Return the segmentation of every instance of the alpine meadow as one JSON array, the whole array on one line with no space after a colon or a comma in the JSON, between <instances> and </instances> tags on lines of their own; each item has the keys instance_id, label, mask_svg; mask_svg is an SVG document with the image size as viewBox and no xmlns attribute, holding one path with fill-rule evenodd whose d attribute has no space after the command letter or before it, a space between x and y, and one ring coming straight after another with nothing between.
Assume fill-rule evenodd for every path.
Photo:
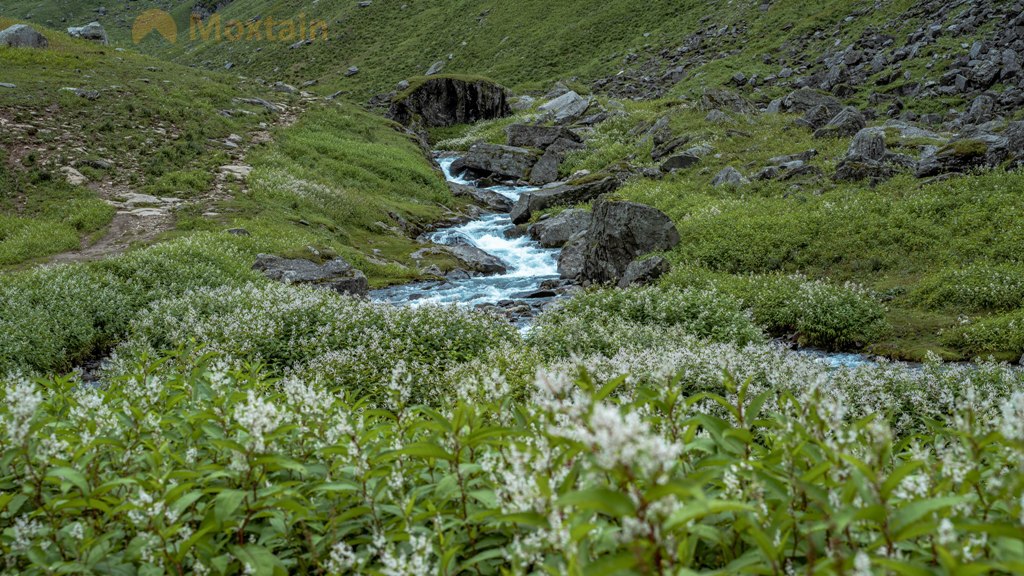
<instances>
[{"instance_id":1,"label":"alpine meadow","mask_svg":"<svg viewBox=\"0 0 1024 576\"><path fill-rule=\"evenodd\" d=\"M50 575L681 576L1008 576L1024 574L1024 0L35 0L0 0L0 574Z\"/></svg>"}]
</instances>

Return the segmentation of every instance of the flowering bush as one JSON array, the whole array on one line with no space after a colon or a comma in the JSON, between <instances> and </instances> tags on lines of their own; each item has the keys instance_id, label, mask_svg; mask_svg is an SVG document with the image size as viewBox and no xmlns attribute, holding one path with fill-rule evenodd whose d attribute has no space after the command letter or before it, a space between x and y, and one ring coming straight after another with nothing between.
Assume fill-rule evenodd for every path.
<instances>
[{"instance_id":1,"label":"flowering bush","mask_svg":"<svg viewBox=\"0 0 1024 576\"><path fill-rule=\"evenodd\" d=\"M455 308L402 308L346 297L327 291L276 284L249 284L241 286L198 289L155 303L132 323L129 339L116 350L113 371L128 371L136 358L193 342L203 347L194 354L213 350L236 363L261 363L271 367L275 375L289 375L313 382L329 382L335 388L373 395L381 384L405 386L418 403L433 403L442 392L444 371L450 366L473 358L499 343L519 340L514 328L500 319Z\"/></svg>"},{"instance_id":2,"label":"flowering bush","mask_svg":"<svg viewBox=\"0 0 1024 576\"><path fill-rule=\"evenodd\" d=\"M551 357L592 353L612 354L622 348L651 347L679 340L687 335L723 342L745 343L764 340L763 335L738 300L714 289L682 289L647 287L622 290L609 289L593 290L576 296L540 317L533 328L531 343L538 351Z\"/></svg>"},{"instance_id":3,"label":"flowering bush","mask_svg":"<svg viewBox=\"0 0 1024 576\"><path fill-rule=\"evenodd\" d=\"M1017 309L1024 301L1024 267L1018 265L1002 264L976 264L963 268L956 268L945 270L926 279L920 284L915 292L915 298L932 308L952 310L956 312L1002 311Z\"/></svg>"},{"instance_id":4,"label":"flowering bush","mask_svg":"<svg viewBox=\"0 0 1024 576\"><path fill-rule=\"evenodd\" d=\"M1024 357L1024 308L1012 312L1001 314L963 323L948 330L943 335L943 340L946 344L960 348L970 355L977 357L999 353L1010 355L1003 360L1016 360Z\"/></svg>"},{"instance_id":5,"label":"flowering bush","mask_svg":"<svg viewBox=\"0 0 1024 576\"><path fill-rule=\"evenodd\" d=\"M986 378L951 395L946 419L921 421L921 432L901 435L883 414L855 415L847 390L812 380L769 389L726 375L704 391L691 394L691 371L654 375L636 364L639 378L589 374L569 365L536 371L524 401L514 401L500 372L478 379L463 379L437 409L410 404L399 386L371 404L327 382L267 378L254 368L232 370L207 358L182 372L170 368L192 364L174 357L137 367L99 389L63 379L6 378L0 387L0 543L6 571L14 573L96 572L230 574L358 574L553 573L777 573L1019 573L1024 567L1024 391L1018 374L1001 373L1010 393L994 395Z\"/></svg>"}]
</instances>

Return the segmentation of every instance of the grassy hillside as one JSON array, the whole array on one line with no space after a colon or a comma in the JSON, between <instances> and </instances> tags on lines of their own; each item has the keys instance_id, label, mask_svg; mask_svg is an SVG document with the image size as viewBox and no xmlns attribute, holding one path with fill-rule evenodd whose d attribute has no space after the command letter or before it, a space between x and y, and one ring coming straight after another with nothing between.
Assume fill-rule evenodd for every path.
<instances>
[{"instance_id":1,"label":"grassy hillside","mask_svg":"<svg viewBox=\"0 0 1024 576\"><path fill-rule=\"evenodd\" d=\"M577 79L584 88L592 81L652 62L649 72L657 78L670 66L663 58L684 48L687 56L684 78L670 93L687 95L704 86L721 84L737 72L764 77L778 72L785 65L813 64L825 51L846 45L868 33L883 33L894 37L894 48L907 44L906 33L935 21L905 14L916 4L910 0L832 0L759 2L741 1L653 0L637 11L634 1L616 0L598 3L581 0L559 2L476 0L376 2L362 9L357 2L311 2L300 0L239 0L217 3L222 23L238 21L317 19L328 23L329 39L294 48L290 40L217 42L189 39L188 26L194 0L171 8L180 29L179 42L173 46L154 35L141 45L143 50L189 64L218 70L229 64L246 75L295 83L319 81L314 90L328 95L340 90L363 102L370 95L390 90L399 80L423 74L435 61L444 61L446 72L484 75L521 90L545 90L557 80ZM166 7L151 1L112 6L104 17L94 12L103 2L45 3L6 0L7 12L51 24L97 19L107 25L116 43L129 44L131 23L145 8ZM908 59L903 66L913 74L909 81L938 73L928 48ZM946 24L956 23L960 7L935 15ZM939 47L951 48L962 40L941 39ZM352 65L361 70L351 77L344 73ZM774 94L770 87L761 95L766 100Z\"/></svg>"}]
</instances>

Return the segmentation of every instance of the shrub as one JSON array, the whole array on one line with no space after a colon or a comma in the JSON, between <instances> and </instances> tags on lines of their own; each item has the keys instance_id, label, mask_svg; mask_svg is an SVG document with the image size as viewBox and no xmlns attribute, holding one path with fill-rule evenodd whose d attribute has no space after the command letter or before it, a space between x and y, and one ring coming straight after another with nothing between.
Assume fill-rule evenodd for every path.
<instances>
[{"instance_id":1,"label":"shrub","mask_svg":"<svg viewBox=\"0 0 1024 576\"><path fill-rule=\"evenodd\" d=\"M1024 309L1019 309L1012 312L967 321L962 324L946 330L942 336L943 342L951 346L955 346L971 357L977 357L998 354L1005 360L1016 360L1024 357Z\"/></svg>"},{"instance_id":2,"label":"shrub","mask_svg":"<svg viewBox=\"0 0 1024 576\"><path fill-rule=\"evenodd\" d=\"M882 415L856 418L844 393L805 382L801 391L763 390L725 375L717 390L687 396L685 371L653 383L575 377L567 371L538 370L525 402L509 400L499 379L456 393L440 411L410 405L398 389L383 406L366 403L325 383L269 379L253 370L229 370L209 360L184 373L168 369L184 363L172 358L137 367L100 389L65 380L3 379L0 388L0 547L8 571L36 575L66 568L97 572L256 574L603 573L870 573L1017 573L1024 562L1020 533L1024 517L1024 477L1016 473L1024 453L1024 392L1019 384L997 402L967 391L950 399L951 417L903 440Z\"/></svg>"},{"instance_id":3,"label":"shrub","mask_svg":"<svg viewBox=\"0 0 1024 576\"><path fill-rule=\"evenodd\" d=\"M407 385L418 402L436 402L441 390L441 378L449 366L472 359L502 342L518 340L513 327L493 317L454 308L401 308L345 297L326 291L275 284L235 286L191 290L175 297L157 301L133 322L129 339L116 351L121 369L143 355L196 342L203 352L213 351L240 362L265 364L276 375L292 375L314 382L330 382L332 386L364 395L378 395L380 385Z\"/></svg>"},{"instance_id":4,"label":"shrub","mask_svg":"<svg viewBox=\"0 0 1024 576\"><path fill-rule=\"evenodd\" d=\"M1024 266L1012 264L977 263L963 268L953 268L940 271L927 277L919 284L914 293L915 300L930 308L966 312L1006 311L1018 308L1024 301Z\"/></svg>"},{"instance_id":5,"label":"shrub","mask_svg":"<svg viewBox=\"0 0 1024 576\"><path fill-rule=\"evenodd\" d=\"M762 340L763 336L737 299L715 290L681 289L648 287L622 290L606 289L588 291L576 296L540 317L536 322L529 340L534 347L550 357L567 356L571 354L613 353L624 347L655 346L660 343L672 342L686 335L717 341L743 343Z\"/></svg>"}]
</instances>

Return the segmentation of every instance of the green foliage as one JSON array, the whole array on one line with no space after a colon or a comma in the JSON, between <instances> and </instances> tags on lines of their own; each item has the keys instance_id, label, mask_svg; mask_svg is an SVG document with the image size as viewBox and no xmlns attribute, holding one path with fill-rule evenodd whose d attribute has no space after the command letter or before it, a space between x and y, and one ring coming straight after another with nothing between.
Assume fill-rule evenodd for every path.
<instances>
[{"instance_id":1,"label":"green foliage","mask_svg":"<svg viewBox=\"0 0 1024 576\"><path fill-rule=\"evenodd\" d=\"M574 354L613 353L622 348L652 348L676 340L685 335L722 342L749 343L763 340L762 335L738 300L713 289L667 289L649 287L637 289L618 290L612 289L593 290L576 296L537 319L528 340L536 349L549 357L566 357Z\"/></svg>"},{"instance_id":2,"label":"green foliage","mask_svg":"<svg viewBox=\"0 0 1024 576\"><path fill-rule=\"evenodd\" d=\"M1014 361L1024 358L1024 309L1018 309L1011 312L961 321L963 322L947 330L942 336L944 343L962 350L971 357L986 357L991 355L1004 360Z\"/></svg>"},{"instance_id":3,"label":"green foliage","mask_svg":"<svg viewBox=\"0 0 1024 576\"><path fill-rule=\"evenodd\" d=\"M960 268L955 268L939 271L923 279L916 288L914 298L930 308L962 312L1007 311L1020 307L1024 300L1024 266L1017 264L998 264L979 262Z\"/></svg>"},{"instance_id":4,"label":"green foliage","mask_svg":"<svg viewBox=\"0 0 1024 576\"><path fill-rule=\"evenodd\" d=\"M210 357L186 372L169 369L182 363L172 357L139 366L104 387L89 387L64 379L4 379L0 407L0 545L8 570L23 574L75 571L132 573L287 574L605 573L841 573L1019 573L1024 566L1021 536L1023 477L1015 473L1024 454L1024 393L1018 379L1012 394L999 397L989 387L951 396L948 422L924 422L922 432L901 438L883 415L855 418L843 393L803 384L791 392L719 375L717 390L687 396L688 372L647 379L573 377L571 371L538 371L525 403L507 398L500 379L464 384L440 411L409 404L398 390L382 405L367 403L326 383L269 379L256 368L230 370Z\"/></svg>"}]
</instances>

